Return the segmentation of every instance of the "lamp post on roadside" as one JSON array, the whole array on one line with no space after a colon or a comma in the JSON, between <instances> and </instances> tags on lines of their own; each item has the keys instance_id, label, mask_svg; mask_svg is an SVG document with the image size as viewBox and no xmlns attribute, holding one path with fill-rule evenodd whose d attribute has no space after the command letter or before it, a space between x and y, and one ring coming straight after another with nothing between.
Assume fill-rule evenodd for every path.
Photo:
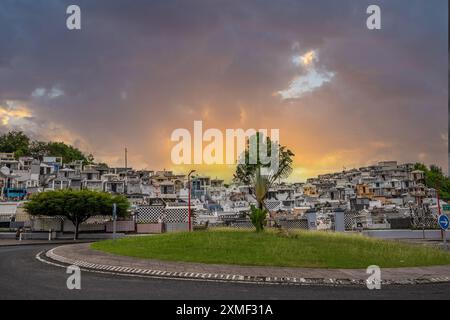
<instances>
[{"instance_id":1,"label":"lamp post on roadside","mask_svg":"<svg viewBox=\"0 0 450 320\"><path fill-rule=\"evenodd\" d=\"M188 175L188 219L189 233L191 230L191 187L190 178L191 174L195 172L197 170L191 170Z\"/></svg>"}]
</instances>

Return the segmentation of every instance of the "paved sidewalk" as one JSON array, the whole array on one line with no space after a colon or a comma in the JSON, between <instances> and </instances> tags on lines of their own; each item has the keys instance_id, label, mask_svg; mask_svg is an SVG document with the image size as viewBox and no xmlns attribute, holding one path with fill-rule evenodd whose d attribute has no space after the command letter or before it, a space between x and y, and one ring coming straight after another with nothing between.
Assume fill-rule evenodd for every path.
<instances>
[{"instance_id":1,"label":"paved sidewalk","mask_svg":"<svg viewBox=\"0 0 450 320\"><path fill-rule=\"evenodd\" d=\"M442 240L438 240L420 239L399 239L395 241L411 244L433 247L443 250L444 250L444 245ZM448 243L447 246L447 251L450 251L450 246Z\"/></svg>"},{"instance_id":2,"label":"paved sidewalk","mask_svg":"<svg viewBox=\"0 0 450 320\"><path fill-rule=\"evenodd\" d=\"M365 269L325 269L270 267L260 267L176 262L169 262L118 256L90 249L90 244L71 244L57 247L47 252L46 257L51 260L66 264L77 265L85 269L109 272L162 277L230 281L259 282L269 283L300 284L357 285L364 285L368 275ZM398 268L385 268L381 270L382 284L404 284L450 282L450 266L435 266L433 267Z\"/></svg>"}]
</instances>

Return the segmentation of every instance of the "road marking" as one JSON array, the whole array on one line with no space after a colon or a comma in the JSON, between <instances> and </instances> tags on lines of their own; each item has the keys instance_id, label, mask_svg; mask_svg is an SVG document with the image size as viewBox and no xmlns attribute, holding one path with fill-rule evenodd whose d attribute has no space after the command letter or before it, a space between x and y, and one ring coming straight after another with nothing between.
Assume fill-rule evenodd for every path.
<instances>
[{"instance_id":1,"label":"road marking","mask_svg":"<svg viewBox=\"0 0 450 320\"><path fill-rule=\"evenodd\" d=\"M364 280L350 279L323 279L319 278L315 279L295 278L264 277L221 274L206 274L183 272L172 272L157 270L141 269L94 264L83 261L76 261L54 254L53 249L46 251L42 251L36 254L35 258L40 262L59 267L66 268L67 266L59 263L65 263L82 267L82 270L87 272L146 278L194 281L223 282L230 282L251 284L260 285L306 285L335 286L339 285L346 286L355 285L360 286L364 286ZM421 279L420 283L433 282L450 282L450 277L436 277L427 279ZM409 283L413 284L417 283L419 279L415 280L390 281L382 284L394 284ZM52 261L41 258L42 254Z\"/></svg>"}]
</instances>

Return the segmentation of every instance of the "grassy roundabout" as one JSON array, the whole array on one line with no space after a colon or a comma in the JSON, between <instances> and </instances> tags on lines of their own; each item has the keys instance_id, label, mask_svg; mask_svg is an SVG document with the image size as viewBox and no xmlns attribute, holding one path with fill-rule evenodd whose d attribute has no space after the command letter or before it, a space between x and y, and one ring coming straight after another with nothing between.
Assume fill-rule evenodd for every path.
<instances>
[{"instance_id":1,"label":"grassy roundabout","mask_svg":"<svg viewBox=\"0 0 450 320\"><path fill-rule=\"evenodd\" d=\"M175 233L137 237L129 237L117 240L108 240L91 244L92 249L103 251L113 254L140 258L173 261L261 266L297 267L320 268L364 268L373 264L382 267L405 267L439 265L450 264L450 254L438 249L395 242L368 238L357 235L339 234L320 232L297 232L286 235L271 231L266 231L260 234L250 231L220 230L186 233Z\"/></svg>"}]
</instances>

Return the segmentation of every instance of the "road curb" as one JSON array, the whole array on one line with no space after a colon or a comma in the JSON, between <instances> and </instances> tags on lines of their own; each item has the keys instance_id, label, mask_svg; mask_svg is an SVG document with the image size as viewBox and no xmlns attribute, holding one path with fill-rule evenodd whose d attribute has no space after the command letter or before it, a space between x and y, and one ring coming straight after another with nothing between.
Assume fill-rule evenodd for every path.
<instances>
[{"instance_id":1,"label":"road curb","mask_svg":"<svg viewBox=\"0 0 450 320\"><path fill-rule=\"evenodd\" d=\"M205 273L181 272L177 272L162 270L139 268L135 268L132 266L118 266L102 264L96 264L81 260L74 260L54 253L57 247L42 253L50 263L62 263L64 266L75 265L79 267L83 270L121 275L129 275L180 280L214 281L223 282L246 283L262 284L281 285L303 285L326 286L366 286L366 280L345 278L306 278L284 277L268 277L233 274ZM408 285L432 283L443 283L450 282L450 277L436 277L432 278L421 278L401 280L381 280L381 285Z\"/></svg>"}]
</instances>

